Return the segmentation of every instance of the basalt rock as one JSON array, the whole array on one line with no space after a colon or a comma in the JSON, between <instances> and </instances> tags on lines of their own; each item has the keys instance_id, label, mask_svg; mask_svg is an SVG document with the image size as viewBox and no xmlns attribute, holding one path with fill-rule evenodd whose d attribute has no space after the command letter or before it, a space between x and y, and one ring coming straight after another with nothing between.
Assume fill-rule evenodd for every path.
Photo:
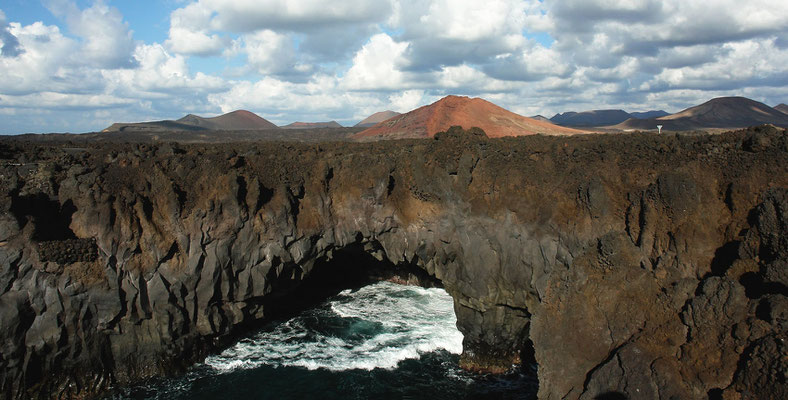
<instances>
[{"instance_id":1,"label":"basalt rock","mask_svg":"<svg viewBox=\"0 0 788 400\"><path fill-rule=\"evenodd\" d=\"M12 138L0 142L0 243L0 394L4 398L48 397L81 398L149 377L176 373L283 310L303 307L309 299L327 295L331 285L374 278L443 286L454 298L459 330L464 334L462 367L483 372L502 372L519 363L537 365L540 398L777 398L786 395L785 337L788 318L788 137L783 129L755 129L716 135L679 136L643 134L489 139L476 130L467 136L454 129L431 140L366 143L270 143L213 145L88 143L82 148L42 141L31 143Z\"/></svg>"}]
</instances>

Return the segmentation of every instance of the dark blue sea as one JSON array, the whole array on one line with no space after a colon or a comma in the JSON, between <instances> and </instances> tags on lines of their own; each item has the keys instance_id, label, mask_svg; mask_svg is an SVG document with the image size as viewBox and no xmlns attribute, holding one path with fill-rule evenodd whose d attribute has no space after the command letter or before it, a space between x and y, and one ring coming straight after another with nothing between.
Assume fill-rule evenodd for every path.
<instances>
[{"instance_id":1,"label":"dark blue sea","mask_svg":"<svg viewBox=\"0 0 788 400\"><path fill-rule=\"evenodd\" d=\"M462 350L462 334L457 330L451 297L442 289L399 285L387 282L381 282L354 290L347 290L288 320L271 323L252 336L242 340L221 353L210 356L181 377L151 381L139 386L120 389L108 398L117 399L413 399L535 399L537 387L536 378L518 369L505 375L484 376L466 372L458 369L459 355Z\"/></svg>"}]
</instances>

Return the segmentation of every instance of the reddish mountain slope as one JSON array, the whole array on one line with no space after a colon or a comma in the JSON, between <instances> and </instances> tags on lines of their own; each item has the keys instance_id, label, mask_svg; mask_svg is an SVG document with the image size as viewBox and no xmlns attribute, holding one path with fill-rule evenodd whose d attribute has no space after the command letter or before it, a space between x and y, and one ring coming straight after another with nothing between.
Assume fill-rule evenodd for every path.
<instances>
[{"instance_id":1,"label":"reddish mountain slope","mask_svg":"<svg viewBox=\"0 0 788 400\"><path fill-rule=\"evenodd\" d=\"M782 103L773 108L779 111L784 112L782 113L788 114L788 105Z\"/></svg>"},{"instance_id":2,"label":"reddish mountain slope","mask_svg":"<svg viewBox=\"0 0 788 400\"><path fill-rule=\"evenodd\" d=\"M378 112L373 114L356 124L354 127L371 127L379 123L394 117L401 115L401 113L396 112L387 110L387 111Z\"/></svg>"},{"instance_id":3,"label":"reddish mountain slope","mask_svg":"<svg viewBox=\"0 0 788 400\"><path fill-rule=\"evenodd\" d=\"M444 131L455 124L464 128L479 127L490 137L517 136L541 133L559 135L582 133L582 131L558 126L550 123L529 118L513 113L483 99L454 96L448 96L436 102L382 122L355 135L356 139L387 139L432 137L438 132Z\"/></svg>"}]
</instances>

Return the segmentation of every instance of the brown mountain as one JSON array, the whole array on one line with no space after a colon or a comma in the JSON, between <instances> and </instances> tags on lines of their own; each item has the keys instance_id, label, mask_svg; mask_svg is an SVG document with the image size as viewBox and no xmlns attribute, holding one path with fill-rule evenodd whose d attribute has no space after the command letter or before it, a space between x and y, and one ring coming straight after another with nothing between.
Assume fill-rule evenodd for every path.
<instances>
[{"instance_id":1,"label":"brown mountain","mask_svg":"<svg viewBox=\"0 0 788 400\"><path fill-rule=\"evenodd\" d=\"M545 117L541 115L536 115L534 116L529 117L531 118L539 121L546 122L551 122L550 119Z\"/></svg>"},{"instance_id":2,"label":"brown mountain","mask_svg":"<svg viewBox=\"0 0 788 400\"><path fill-rule=\"evenodd\" d=\"M328 122L316 122L312 123L304 122L294 122L290 124L279 127L285 129L306 129L329 128L342 128L342 125L341 125L335 121L330 121Z\"/></svg>"},{"instance_id":3,"label":"brown mountain","mask_svg":"<svg viewBox=\"0 0 788 400\"><path fill-rule=\"evenodd\" d=\"M116 123L103 130L104 132L121 131L132 131L136 132L155 131L185 130L189 131L210 130L248 130L277 129L277 126L253 113L245 110L238 110L215 117L206 118L191 114L175 121L169 120L132 123Z\"/></svg>"},{"instance_id":4,"label":"brown mountain","mask_svg":"<svg viewBox=\"0 0 788 400\"><path fill-rule=\"evenodd\" d=\"M102 130L102 132L148 132L171 131L198 131L207 130L206 128L185 124L170 120L164 120L160 121L155 121L132 123L114 123L110 126Z\"/></svg>"},{"instance_id":5,"label":"brown mountain","mask_svg":"<svg viewBox=\"0 0 788 400\"><path fill-rule=\"evenodd\" d=\"M215 117L205 118L190 114L176 121L184 124L203 127L212 130L247 130L268 129L277 128L276 125L253 113L245 110L238 110Z\"/></svg>"},{"instance_id":6,"label":"brown mountain","mask_svg":"<svg viewBox=\"0 0 788 400\"><path fill-rule=\"evenodd\" d=\"M382 122L355 135L356 139L368 139L383 138L387 139L432 137L438 132L444 131L455 124L467 129L473 127L480 127L490 137L517 136L535 134L539 133L560 135L582 133L582 131L558 126L547 122L540 121L513 113L483 99L454 96L448 96L436 102Z\"/></svg>"},{"instance_id":7,"label":"brown mountain","mask_svg":"<svg viewBox=\"0 0 788 400\"><path fill-rule=\"evenodd\" d=\"M782 103L773 108L775 109L782 112L786 114L788 114L788 105Z\"/></svg>"},{"instance_id":8,"label":"brown mountain","mask_svg":"<svg viewBox=\"0 0 788 400\"><path fill-rule=\"evenodd\" d=\"M379 123L402 114L394 111L386 110L388 111L377 112L373 114L353 126L355 127L364 128L368 128L373 126Z\"/></svg>"},{"instance_id":9,"label":"brown mountain","mask_svg":"<svg viewBox=\"0 0 788 400\"><path fill-rule=\"evenodd\" d=\"M657 118L643 119L630 119L612 127L622 129L646 129L655 130L657 125L662 125L664 130L674 131L713 128L739 128L764 124L772 124L783 127L788 127L788 115L781 112L762 103L743 97L723 97L713 99L700 105L686 109L678 113Z\"/></svg>"}]
</instances>

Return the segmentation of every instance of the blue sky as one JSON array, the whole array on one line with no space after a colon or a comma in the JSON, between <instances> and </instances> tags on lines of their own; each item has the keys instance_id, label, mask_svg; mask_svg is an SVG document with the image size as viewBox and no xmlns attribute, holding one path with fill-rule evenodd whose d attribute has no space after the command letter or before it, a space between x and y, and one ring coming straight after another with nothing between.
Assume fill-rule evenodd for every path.
<instances>
[{"instance_id":1,"label":"blue sky","mask_svg":"<svg viewBox=\"0 0 788 400\"><path fill-rule=\"evenodd\" d=\"M175 119L191 112L208 117L243 108L281 125L296 121L336 121L349 126L375 112L388 109L405 112L451 94L481 97L526 116L618 107L630 111L661 109L674 112L719 96L743 95L773 106L788 101L788 2L767 0L743 2L728 0L633 0L614 2L606 0L519 1L399 0L197 0L132 1L6 0L0 3L0 93L0 134L35 132L83 132L100 130L114 122Z\"/></svg>"}]
</instances>

